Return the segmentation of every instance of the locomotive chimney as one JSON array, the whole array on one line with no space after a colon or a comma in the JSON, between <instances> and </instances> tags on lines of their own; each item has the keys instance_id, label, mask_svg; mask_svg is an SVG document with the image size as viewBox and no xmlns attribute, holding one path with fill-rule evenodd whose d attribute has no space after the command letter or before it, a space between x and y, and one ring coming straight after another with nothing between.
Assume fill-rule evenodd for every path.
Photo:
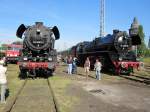
<instances>
[{"instance_id":1,"label":"locomotive chimney","mask_svg":"<svg viewBox=\"0 0 150 112\"><path fill-rule=\"evenodd\" d=\"M113 32L114 35L120 32L119 31L118 29L114 29Z\"/></svg>"},{"instance_id":2,"label":"locomotive chimney","mask_svg":"<svg viewBox=\"0 0 150 112\"><path fill-rule=\"evenodd\" d=\"M43 24L43 22L35 22L36 26L42 26Z\"/></svg>"}]
</instances>

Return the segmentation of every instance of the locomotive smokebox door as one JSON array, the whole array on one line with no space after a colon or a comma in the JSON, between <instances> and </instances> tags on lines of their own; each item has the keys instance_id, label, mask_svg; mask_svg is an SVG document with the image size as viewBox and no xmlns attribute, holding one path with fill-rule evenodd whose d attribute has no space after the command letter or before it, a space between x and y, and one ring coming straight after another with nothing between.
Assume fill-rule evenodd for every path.
<instances>
[{"instance_id":1,"label":"locomotive smokebox door","mask_svg":"<svg viewBox=\"0 0 150 112\"><path fill-rule=\"evenodd\" d=\"M22 38L22 36L25 30L27 29L24 24L21 24L18 28L16 34L17 37Z\"/></svg>"}]
</instances>

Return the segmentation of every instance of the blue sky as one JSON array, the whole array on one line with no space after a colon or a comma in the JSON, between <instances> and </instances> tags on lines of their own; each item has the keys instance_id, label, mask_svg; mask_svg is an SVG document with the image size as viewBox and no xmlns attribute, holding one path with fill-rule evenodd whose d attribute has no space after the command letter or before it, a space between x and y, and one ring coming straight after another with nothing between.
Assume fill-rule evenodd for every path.
<instances>
[{"instance_id":1,"label":"blue sky","mask_svg":"<svg viewBox=\"0 0 150 112\"><path fill-rule=\"evenodd\" d=\"M91 41L95 37L99 35L100 15L99 11L100 7L100 0L41 0L0 0L0 42L11 42L17 39L15 35L18 26L23 23L26 25L33 25L35 21L43 21L45 25L50 26L57 25L60 31L61 37L56 43L56 48L59 50L65 49L81 41L86 41L84 40ZM147 42L150 35L150 13L149 15L150 7L150 0L106 0L106 7L105 32L111 34L113 29L118 29L128 31L129 28L132 21L135 16L139 19L139 23L143 25L146 37Z\"/></svg>"}]
</instances>

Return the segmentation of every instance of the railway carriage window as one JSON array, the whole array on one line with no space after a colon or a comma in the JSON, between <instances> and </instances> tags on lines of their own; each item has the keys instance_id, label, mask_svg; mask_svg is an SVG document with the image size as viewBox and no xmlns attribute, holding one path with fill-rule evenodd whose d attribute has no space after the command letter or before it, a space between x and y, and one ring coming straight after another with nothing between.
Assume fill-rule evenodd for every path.
<instances>
[{"instance_id":1,"label":"railway carriage window","mask_svg":"<svg viewBox=\"0 0 150 112\"><path fill-rule=\"evenodd\" d=\"M12 50L12 48L10 47L8 47L8 50Z\"/></svg>"},{"instance_id":2,"label":"railway carriage window","mask_svg":"<svg viewBox=\"0 0 150 112\"><path fill-rule=\"evenodd\" d=\"M14 50L16 51L20 51L22 49L20 48L16 48L15 46Z\"/></svg>"}]
</instances>

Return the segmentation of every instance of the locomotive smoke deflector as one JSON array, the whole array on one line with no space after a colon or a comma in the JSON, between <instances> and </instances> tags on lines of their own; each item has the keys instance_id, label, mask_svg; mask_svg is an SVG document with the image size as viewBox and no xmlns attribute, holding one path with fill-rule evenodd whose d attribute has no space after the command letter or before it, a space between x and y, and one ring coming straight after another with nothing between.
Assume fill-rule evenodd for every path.
<instances>
[{"instance_id":1,"label":"locomotive smoke deflector","mask_svg":"<svg viewBox=\"0 0 150 112\"><path fill-rule=\"evenodd\" d=\"M27 29L24 24L21 24L18 28L16 34L17 37L22 38L22 36L25 30Z\"/></svg>"},{"instance_id":2,"label":"locomotive smoke deflector","mask_svg":"<svg viewBox=\"0 0 150 112\"><path fill-rule=\"evenodd\" d=\"M16 35L18 38L22 38L22 36L25 31L26 30L27 30L26 26L23 24L21 24L18 28L16 34ZM55 38L55 40L58 40L60 38L60 34L58 29L57 26L54 26L51 30L53 31ZM37 22L35 23L37 27L38 25L39 27L43 25L43 22ZM40 31L37 31L37 34L40 34Z\"/></svg>"},{"instance_id":3,"label":"locomotive smoke deflector","mask_svg":"<svg viewBox=\"0 0 150 112\"><path fill-rule=\"evenodd\" d=\"M57 26L54 26L52 29L53 32L55 36L55 40L58 40L60 38L60 34L58 29Z\"/></svg>"}]
</instances>

